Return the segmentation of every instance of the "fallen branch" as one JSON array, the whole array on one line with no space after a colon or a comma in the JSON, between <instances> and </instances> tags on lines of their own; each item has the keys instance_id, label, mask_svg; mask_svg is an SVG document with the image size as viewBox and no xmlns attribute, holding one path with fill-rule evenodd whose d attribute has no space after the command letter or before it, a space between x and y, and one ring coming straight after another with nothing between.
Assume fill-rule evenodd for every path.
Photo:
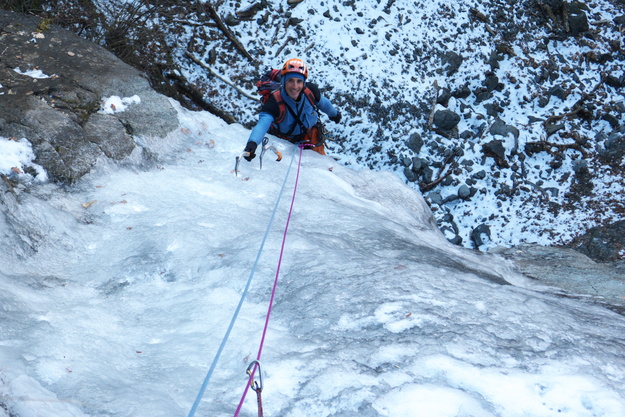
<instances>
[{"instance_id":1,"label":"fallen branch","mask_svg":"<svg viewBox=\"0 0 625 417\"><path fill-rule=\"evenodd\" d=\"M574 116L583 111L587 111L583 105L588 99L594 98L596 92L604 83L606 78L606 74L602 73L601 79L597 85L592 89L590 93L583 93L581 98L573 105L571 111L559 115L549 116L543 124L545 127L549 124L553 124L553 122L566 118Z\"/></svg>"},{"instance_id":2,"label":"fallen branch","mask_svg":"<svg viewBox=\"0 0 625 417\"><path fill-rule=\"evenodd\" d=\"M259 97L252 96L251 94L237 86L230 80L222 76L210 67L198 59L195 55L188 51L185 52L187 57L200 66L208 71L214 76L233 88L243 96L252 100L258 101Z\"/></svg>"},{"instance_id":3,"label":"fallen branch","mask_svg":"<svg viewBox=\"0 0 625 417\"><path fill-rule=\"evenodd\" d=\"M208 10L209 13L219 28L225 35L245 57L254 62L256 61L247 51L231 31L227 27L223 22L214 8L210 3L204 3L204 5Z\"/></svg>"},{"instance_id":4,"label":"fallen branch","mask_svg":"<svg viewBox=\"0 0 625 417\"><path fill-rule=\"evenodd\" d=\"M437 178L433 181L429 183L421 182L419 186L421 192L426 192L431 190L434 188L446 178L452 174L454 168L454 164L450 162L452 162L455 158L453 153L443 160L443 164L439 170ZM443 173L449 165L449 169L443 175Z\"/></svg>"},{"instance_id":5,"label":"fallen branch","mask_svg":"<svg viewBox=\"0 0 625 417\"><path fill-rule=\"evenodd\" d=\"M275 54L276 58L287 45L290 42L294 41L296 38L289 36L285 41L279 48L276 52Z\"/></svg>"},{"instance_id":6,"label":"fallen branch","mask_svg":"<svg viewBox=\"0 0 625 417\"><path fill-rule=\"evenodd\" d=\"M428 126L431 130L433 123L433 121L437 103L438 97L439 87L437 81L438 80L434 80L434 86L433 84L434 92L434 97L432 103L432 109L429 116L428 121Z\"/></svg>"},{"instance_id":7,"label":"fallen branch","mask_svg":"<svg viewBox=\"0 0 625 417\"><path fill-rule=\"evenodd\" d=\"M439 173L439 177L433 181L429 183L420 182L419 186L421 193L426 192L431 190L434 188L446 178L450 175L451 175L453 171L451 167L450 168L444 175L440 175L444 166Z\"/></svg>"},{"instance_id":8,"label":"fallen branch","mask_svg":"<svg viewBox=\"0 0 625 417\"><path fill-rule=\"evenodd\" d=\"M274 45L276 42L280 28L280 26L278 25L276 25L275 31L273 36L272 37L270 44L270 45Z\"/></svg>"},{"instance_id":9,"label":"fallen branch","mask_svg":"<svg viewBox=\"0 0 625 417\"><path fill-rule=\"evenodd\" d=\"M545 141L539 142L530 142L526 143L526 153L530 154L538 153L542 151L546 152L551 155L555 157L558 153L562 153L570 149L575 150L581 153L584 158L588 158L588 154L581 144L577 143L563 144L558 144ZM528 146L531 150L528 153ZM554 147L557 150L553 150Z\"/></svg>"},{"instance_id":10,"label":"fallen branch","mask_svg":"<svg viewBox=\"0 0 625 417\"><path fill-rule=\"evenodd\" d=\"M204 100L203 95L196 87L188 82L185 77L176 73L169 73L167 77L175 81L176 88L182 95L190 100L194 104L202 109L207 111L219 117L227 123L230 124L238 122L233 116L211 103Z\"/></svg>"}]
</instances>

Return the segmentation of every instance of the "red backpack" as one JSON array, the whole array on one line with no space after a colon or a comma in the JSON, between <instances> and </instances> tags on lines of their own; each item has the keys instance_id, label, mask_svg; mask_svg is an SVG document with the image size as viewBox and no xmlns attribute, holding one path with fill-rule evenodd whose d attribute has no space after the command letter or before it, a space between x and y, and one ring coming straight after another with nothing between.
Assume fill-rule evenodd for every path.
<instances>
[{"instance_id":1,"label":"red backpack","mask_svg":"<svg viewBox=\"0 0 625 417\"><path fill-rule=\"evenodd\" d=\"M261 79L256 83L257 91L261 96L261 103L265 103L271 95L273 95L279 107L280 115L273 123L279 123L283 121L286 114L286 104L282 98L281 89L282 86L281 81L281 69L271 69L262 75ZM306 86L303 91L303 92L313 106L316 109L316 103L314 93Z\"/></svg>"}]
</instances>

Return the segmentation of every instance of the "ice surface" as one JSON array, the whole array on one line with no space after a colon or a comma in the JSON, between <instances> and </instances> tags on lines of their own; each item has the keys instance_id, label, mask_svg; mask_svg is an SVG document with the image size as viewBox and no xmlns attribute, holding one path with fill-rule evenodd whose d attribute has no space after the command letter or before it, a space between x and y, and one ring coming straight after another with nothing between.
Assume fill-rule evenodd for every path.
<instances>
[{"instance_id":1,"label":"ice surface","mask_svg":"<svg viewBox=\"0 0 625 417\"><path fill-rule=\"evenodd\" d=\"M349 170L329 158L304 150L301 162L301 173L262 361L264 382L263 401L266 416L443 416L595 416L618 417L625 415L625 318L582 300L556 297L509 271L501 257L476 253L450 245L437 229L423 198L391 174ZM143 142L162 156L151 167L141 168L102 165L68 191L22 193L21 220L32 230L42 231L33 254L16 249L21 243L2 222L2 234L15 242L0 257L0 415L60 417L78 416L153 417L187 416L233 315L255 259L291 159L297 166L299 149L278 139L271 140L285 155L278 163L267 153L261 171L257 161L242 163L238 178L233 174L234 160L250 132L237 125L229 126L206 113L180 111L181 129L164 144ZM257 355L295 179L292 169L243 308L195 415L200 416L232 416L247 384L246 368ZM241 415L257 416L255 394L249 391Z\"/></svg>"}]
</instances>

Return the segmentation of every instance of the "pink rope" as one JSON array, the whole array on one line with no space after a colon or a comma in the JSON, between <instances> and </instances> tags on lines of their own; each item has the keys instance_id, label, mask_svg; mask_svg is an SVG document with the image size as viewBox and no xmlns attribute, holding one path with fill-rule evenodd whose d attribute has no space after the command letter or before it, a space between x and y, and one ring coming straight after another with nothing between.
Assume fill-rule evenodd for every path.
<instances>
[{"instance_id":1,"label":"pink rope","mask_svg":"<svg viewBox=\"0 0 625 417\"><path fill-rule=\"evenodd\" d=\"M267 313L264 327L257 355L256 360L260 361L268 327L268 325L272 309L279 277L285 246L287 234L293 210L299 180L303 147L300 145L299 159L297 171L291 203L284 231L278 263ZM236 417L239 415L248 391L254 380L254 376L259 364L255 364L247 383L238 406L234 415Z\"/></svg>"}]
</instances>

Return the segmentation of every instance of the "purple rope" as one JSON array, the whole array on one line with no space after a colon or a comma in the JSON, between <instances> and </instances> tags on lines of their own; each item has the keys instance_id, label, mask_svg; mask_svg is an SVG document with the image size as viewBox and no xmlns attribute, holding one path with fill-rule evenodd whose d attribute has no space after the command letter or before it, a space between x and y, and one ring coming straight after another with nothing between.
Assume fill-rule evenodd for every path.
<instances>
[{"instance_id":1,"label":"purple rope","mask_svg":"<svg viewBox=\"0 0 625 417\"><path fill-rule=\"evenodd\" d=\"M293 210L299 180L303 147L300 145L299 159L293 193L289 211L284 231L278 263L271 295L263 331L256 360L260 361L266 335L268 329L268 325L271 313L281 267L282 260L284 252L287 234ZM259 364L255 364L247 383L238 406L234 415L236 417L239 415L248 391L254 380L254 376Z\"/></svg>"}]
</instances>

